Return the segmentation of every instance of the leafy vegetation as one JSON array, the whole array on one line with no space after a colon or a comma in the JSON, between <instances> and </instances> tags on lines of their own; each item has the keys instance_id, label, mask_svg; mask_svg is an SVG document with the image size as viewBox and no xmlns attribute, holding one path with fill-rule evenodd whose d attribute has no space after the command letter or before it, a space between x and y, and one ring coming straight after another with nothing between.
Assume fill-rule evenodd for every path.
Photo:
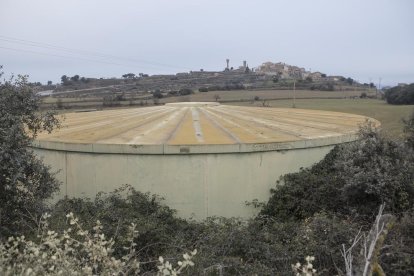
<instances>
[{"instance_id":1,"label":"leafy vegetation","mask_svg":"<svg viewBox=\"0 0 414 276\"><path fill-rule=\"evenodd\" d=\"M153 97L159 99L163 98L163 94L162 93L158 88L155 92L154 90Z\"/></svg>"},{"instance_id":2,"label":"leafy vegetation","mask_svg":"<svg viewBox=\"0 0 414 276\"><path fill-rule=\"evenodd\" d=\"M136 77L137 76L133 73L128 73L121 76L125 79L135 79Z\"/></svg>"},{"instance_id":3,"label":"leafy vegetation","mask_svg":"<svg viewBox=\"0 0 414 276\"><path fill-rule=\"evenodd\" d=\"M184 95L189 95L194 93L195 92L191 89L187 88L184 88L179 90L178 94L183 96Z\"/></svg>"},{"instance_id":4,"label":"leafy vegetation","mask_svg":"<svg viewBox=\"0 0 414 276\"><path fill-rule=\"evenodd\" d=\"M40 100L27 85L27 77L19 76L0 84L0 235L7 235L19 233L25 228L31 227L30 220L26 217L36 215L44 211L44 200L52 196L58 189L59 185L49 170L33 152L29 147L39 131L50 131L59 124L53 113L49 112L43 113L39 111L39 104Z\"/></svg>"},{"instance_id":5,"label":"leafy vegetation","mask_svg":"<svg viewBox=\"0 0 414 276\"><path fill-rule=\"evenodd\" d=\"M394 224L385 242L386 244L381 251L379 262L382 266L383 270L389 275L414 275L414 239L413 241L414 233L414 210L412 209L404 212L403 216L398 222Z\"/></svg>"},{"instance_id":6,"label":"leafy vegetation","mask_svg":"<svg viewBox=\"0 0 414 276\"><path fill-rule=\"evenodd\" d=\"M80 80L83 83L87 83L91 80L89 78L81 77L77 74L71 77L66 76L68 75L62 75L61 79L61 83L63 86L67 86L72 85L79 82ZM51 83L51 81L49 85L49 81L48 84L49 86Z\"/></svg>"},{"instance_id":7,"label":"leafy vegetation","mask_svg":"<svg viewBox=\"0 0 414 276\"><path fill-rule=\"evenodd\" d=\"M395 104L399 105L404 104L414 104L414 83L404 86L398 86L388 89L385 93L385 98L388 104Z\"/></svg>"},{"instance_id":8,"label":"leafy vegetation","mask_svg":"<svg viewBox=\"0 0 414 276\"><path fill-rule=\"evenodd\" d=\"M50 224L53 229L62 229L66 223L64 218L66 213L74 212L86 229L91 229L97 219L105 226L104 234L114 238L118 246L114 248L115 255L120 256L123 247L128 245L128 240L126 240L129 225L134 222L136 229L139 233L138 238L134 240L139 250L136 255L141 261L146 262L152 261L165 253L165 250L170 247L171 238L171 234L177 231L181 232L187 225L184 220L174 217L175 212L169 208L160 203L161 199L154 195L144 194L139 192L128 186L125 186L109 194L98 194L94 200L74 198L75 199L65 199L58 202L51 211L51 215Z\"/></svg>"},{"instance_id":9,"label":"leafy vegetation","mask_svg":"<svg viewBox=\"0 0 414 276\"><path fill-rule=\"evenodd\" d=\"M128 228L128 233L126 238L129 242L128 246L122 247L123 253L119 259L113 256L115 242L112 238L108 239L102 231L103 227L98 219L91 230L85 230L72 212L65 216L70 227L59 233L49 230L48 223L48 214L43 215L39 222L37 241L27 240L24 236L16 237L10 237L6 242L0 243L0 271L2 275L137 275L140 271L140 263L137 259L134 239L137 234L136 225L132 223ZM191 259L198 252L194 250L190 254L186 253L183 256L184 260L178 261L176 266L165 260L161 256L158 258L157 275L178 275L188 267L194 265Z\"/></svg>"},{"instance_id":10,"label":"leafy vegetation","mask_svg":"<svg viewBox=\"0 0 414 276\"><path fill-rule=\"evenodd\" d=\"M317 85L312 85L310 88L310 90L314 90L327 91L335 91L335 88L333 84L328 82L329 83L325 83Z\"/></svg>"},{"instance_id":11,"label":"leafy vegetation","mask_svg":"<svg viewBox=\"0 0 414 276\"><path fill-rule=\"evenodd\" d=\"M378 133L368 128L361 131L362 140L344 145L338 146L327 155L321 162L310 168L304 169L297 173L284 175L281 180L282 184L273 190L271 198L262 211L262 215L271 216L283 220L293 219L298 220L306 219L314 214L322 211L349 216L359 216L363 218L372 218L381 203L385 203L389 211L395 214L401 213L414 205L414 153L403 144L386 139Z\"/></svg>"},{"instance_id":12,"label":"leafy vegetation","mask_svg":"<svg viewBox=\"0 0 414 276\"><path fill-rule=\"evenodd\" d=\"M65 212L72 209L79 218L79 223L87 230L92 231L97 219L103 226L102 233L107 237L113 237L112 256L119 260L125 253L124 248L129 246L130 242L128 234L130 224L134 223L137 234L133 241L137 249L134 256L140 261L140 272L156 273L158 256L162 256L171 263L176 263L177 257L183 252L188 252L196 248L199 252L193 258L195 265L188 268L188 274L193 275L222 273L231 274L249 274L270 275L280 273L291 274L292 269L291 265L315 252L315 267L322 268L321 271L335 271L331 259L333 254L337 262L341 263L340 245L347 242L357 230L357 226L351 220L345 221L321 213L303 223L289 222L281 222L269 217L245 221L234 218L210 218L203 222L190 221L176 218L173 211L160 203L160 198L139 192L127 186L107 195L101 194L93 201L85 199L68 199L60 201L53 209L50 219L50 228L60 233L66 228Z\"/></svg>"},{"instance_id":13,"label":"leafy vegetation","mask_svg":"<svg viewBox=\"0 0 414 276\"><path fill-rule=\"evenodd\" d=\"M244 85L240 83L234 82L236 83L229 83L225 85L221 86L219 85L210 86L204 89L204 90L206 89L208 91L201 91L199 92L216 91L223 91L238 90L242 90L246 89Z\"/></svg>"},{"instance_id":14,"label":"leafy vegetation","mask_svg":"<svg viewBox=\"0 0 414 276\"><path fill-rule=\"evenodd\" d=\"M102 105L105 107L110 107L119 106L121 105L121 101L125 99L124 98L122 95L108 95L103 97Z\"/></svg>"},{"instance_id":15,"label":"leafy vegetation","mask_svg":"<svg viewBox=\"0 0 414 276\"><path fill-rule=\"evenodd\" d=\"M412 148L414 149L414 112L407 118L403 118L404 128L403 130L405 135L407 145Z\"/></svg>"}]
</instances>

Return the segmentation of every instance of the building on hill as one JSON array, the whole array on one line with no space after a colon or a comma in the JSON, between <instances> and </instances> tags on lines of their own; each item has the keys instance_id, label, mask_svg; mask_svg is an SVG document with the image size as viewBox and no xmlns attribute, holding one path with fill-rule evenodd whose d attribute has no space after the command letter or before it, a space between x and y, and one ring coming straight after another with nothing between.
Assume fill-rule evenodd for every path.
<instances>
[{"instance_id":1,"label":"building on hill","mask_svg":"<svg viewBox=\"0 0 414 276\"><path fill-rule=\"evenodd\" d=\"M310 77L312 78L312 81L318 81L322 80L323 77L322 76L323 74L319 72L312 72L314 73L310 73L309 76Z\"/></svg>"},{"instance_id":2,"label":"building on hill","mask_svg":"<svg viewBox=\"0 0 414 276\"><path fill-rule=\"evenodd\" d=\"M256 68L256 72L259 73L261 73L267 75L282 75L280 74L288 75L286 74L288 71L288 66L284 63L279 62L279 63L266 62Z\"/></svg>"},{"instance_id":3,"label":"building on hill","mask_svg":"<svg viewBox=\"0 0 414 276\"><path fill-rule=\"evenodd\" d=\"M300 68L296 66L289 66L288 69L288 73L290 78L301 79L305 78L304 77L305 72L306 72L304 68Z\"/></svg>"},{"instance_id":4,"label":"building on hill","mask_svg":"<svg viewBox=\"0 0 414 276\"><path fill-rule=\"evenodd\" d=\"M273 76L277 76L282 79L290 79L288 78L302 79L306 78L310 73L305 70L305 68L303 68L296 66L289 65L285 63L280 62L276 63L268 62L266 62L256 68L256 73L264 74L266 75Z\"/></svg>"}]
</instances>

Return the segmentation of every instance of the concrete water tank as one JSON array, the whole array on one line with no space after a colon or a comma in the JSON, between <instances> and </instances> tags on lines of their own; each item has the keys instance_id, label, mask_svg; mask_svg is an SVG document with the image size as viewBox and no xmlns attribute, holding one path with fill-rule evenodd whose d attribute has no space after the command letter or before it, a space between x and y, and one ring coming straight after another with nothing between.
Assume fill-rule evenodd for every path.
<instances>
[{"instance_id":1,"label":"concrete water tank","mask_svg":"<svg viewBox=\"0 0 414 276\"><path fill-rule=\"evenodd\" d=\"M62 128L51 133L39 135L33 146L35 151L55 171L59 170L57 177L62 183L60 196L82 196L93 197L99 192L110 192L124 184L130 184L139 191L157 194L165 198L165 203L178 211L178 216L200 219L210 216L230 216L251 217L256 211L244 203L251 200L267 201L276 182L282 174L298 171L302 167L307 167L322 159L335 145L357 139L358 128L369 118L363 116L333 112L297 109L246 107L194 102L190 103L173 103L162 106L65 114Z\"/></svg>"}]
</instances>

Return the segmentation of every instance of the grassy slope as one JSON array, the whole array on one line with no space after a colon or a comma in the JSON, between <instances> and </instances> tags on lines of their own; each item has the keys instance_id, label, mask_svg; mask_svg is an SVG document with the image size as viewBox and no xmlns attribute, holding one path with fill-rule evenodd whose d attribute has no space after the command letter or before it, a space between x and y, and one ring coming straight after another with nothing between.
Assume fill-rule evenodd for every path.
<instances>
[{"instance_id":1,"label":"grassy slope","mask_svg":"<svg viewBox=\"0 0 414 276\"><path fill-rule=\"evenodd\" d=\"M160 103L187 101L216 101L216 95L218 95L221 102L240 101L251 101L256 96L262 99L270 100L273 99L287 99L292 97L293 93L291 90L234 90L230 91L222 91L198 92L191 95L183 96L167 97L159 100ZM339 98L360 96L361 91L322 91L300 90L296 90L296 98ZM102 97L97 97L63 97L59 100L66 106L76 107L79 106L102 107ZM57 98L49 97L45 97L42 102L46 105L55 105L57 102ZM151 95L135 96L133 100L138 105L141 99L151 97ZM119 104L128 105L130 99L128 98ZM153 103L153 99L148 99L149 104Z\"/></svg>"},{"instance_id":2,"label":"grassy slope","mask_svg":"<svg viewBox=\"0 0 414 276\"><path fill-rule=\"evenodd\" d=\"M186 100L187 101L215 101L215 96L218 95L221 102L238 101L251 101L256 96L262 99L286 99L291 98L293 94L293 90L234 90L230 91L219 91L201 92L197 92L191 95L178 97L170 97L159 100L163 103L166 102L174 102ZM296 98L342 98L347 97L360 96L361 91L321 91L301 90L297 90L295 94L296 94ZM374 94L372 91L371 93L373 96Z\"/></svg>"}]
</instances>

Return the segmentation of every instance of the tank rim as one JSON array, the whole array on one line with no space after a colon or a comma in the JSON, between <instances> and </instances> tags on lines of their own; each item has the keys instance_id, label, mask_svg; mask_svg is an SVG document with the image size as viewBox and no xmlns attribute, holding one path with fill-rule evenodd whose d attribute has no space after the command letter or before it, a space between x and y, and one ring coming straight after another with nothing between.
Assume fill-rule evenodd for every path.
<instances>
[{"instance_id":1,"label":"tank rim","mask_svg":"<svg viewBox=\"0 0 414 276\"><path fill-rule=\"evenodd\" d=\"M284 142L258 143L222 144L194 145L171 145L167 144L147 145L125 144L110 144L78 143L59 141L36 140L32 143L32 147L41 149L50 150L74 152L93 153L122 154L133 154L138 155L142 154L151 155L168 155L205 154L245 153L254 152L280 151L319 147L341 144L354 141L358 139L358 132L336 136L324 137L313 139Z\"/></svg>"}]
</instances>

